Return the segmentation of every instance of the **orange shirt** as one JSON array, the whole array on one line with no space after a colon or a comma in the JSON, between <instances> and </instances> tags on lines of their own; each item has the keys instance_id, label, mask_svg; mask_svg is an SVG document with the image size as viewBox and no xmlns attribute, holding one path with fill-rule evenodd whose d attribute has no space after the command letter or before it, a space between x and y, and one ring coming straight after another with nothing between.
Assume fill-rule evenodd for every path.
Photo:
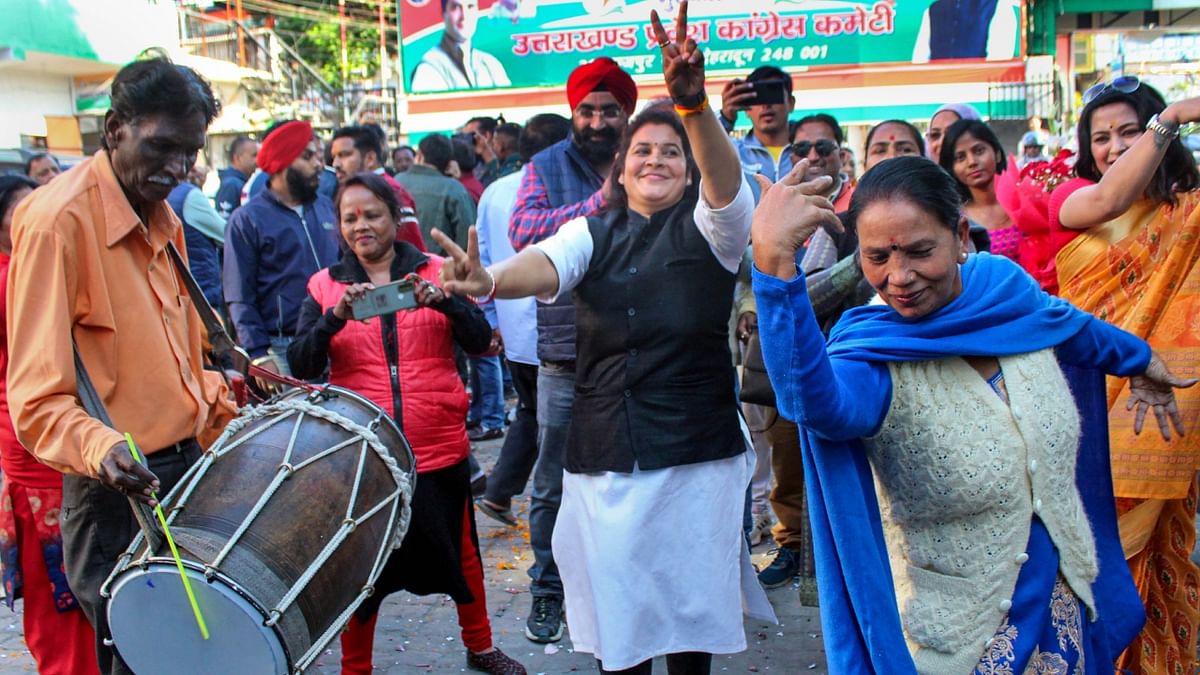
<instances>
[{"instance_id":1,"label":"orange shirt","mask_svg":"<svg viewBox=\"0 0 1200 675\"><path fill-rule=\"evenodd\" d=\"M18 437L41 461L61 471L96 476L101 458L129 432L146 454L192 437L210 444L236 412L220 374L202 370L202 325L164 247L170 239L184 252L184 232L165 201L147 207L148 225L143 224L127 200L103 150L28 197L15 212L12 238L14 246L8 282L9 400ZM117 430L110 429L87 414L78 401L71 337Z\"/></svg>"}]
</instances>

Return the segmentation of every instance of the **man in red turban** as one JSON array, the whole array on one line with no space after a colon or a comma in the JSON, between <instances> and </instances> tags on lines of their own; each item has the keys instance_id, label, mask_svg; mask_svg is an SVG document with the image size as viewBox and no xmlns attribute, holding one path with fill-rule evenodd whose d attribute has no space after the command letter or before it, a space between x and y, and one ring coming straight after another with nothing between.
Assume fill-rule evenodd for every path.
<instances>
[{"instance_id":1,"label":"man in red turban","mask_svg":"<svg viewBox=\"0 0 1200 675\"><path fill-rule=\"evenodd\" d=\"M572 109L572 135L537 154L526 164L509 228L510 239L517 251L552 235L566 222L595 214L605 205L606 189L620 138L636 105L637 88L631 77L610 58L602 57L576 68L568 78L567 97ZM569 296L552 304L537 307L539 373L537 381L538 458L534 471L530 514L530 538L535 560L530 570L533 603L526 626L526 637L535 642L555 642L563 636L563 591L550 544L561 498L563 464L574 397L575 312ZM503 507L485 502L483 512Z\"/></svg>"},{"instance_id":2,"label":"man in red turban","mask_svg":"<svg viewBox=\"0 0 1200 675\"><path fill-rule=\"evenodd\" d=\"M268 134L261 144L256 160L258 167L268 174L275 174L284 170L303 153L306 147L314 138L312 126L309 122L301 120L293 120L278 124Z\"/></svg>"},{"instance_id":3,"label":"man in red turban","mask_svg":"<svg viewBox=\"0 0 1200 675\"><path fill-rule=\"evenodd\" d=\"M324 166L310 123L293 119L270 128L261 143L256 162L267 178L267 186L231 214L226 233L223 278L224 296L240 343L258 365L287 374L285 350L294 336L303 299L307 296L306 283L313 274L338 260L337 218L331 200L317 192Z\"/></svg>"},{"instance_id":4,"label":"man in red turban","mask_svg":"<svg viewBox=\"0 0 1200 675\"><path fill-rule=\"evenodd\" d=\"M589 63L578 67L570 74L567 83L568 101L573 111L590 94L597 91L607 91L611 93L628 116L633 114L637 98L637 87L633 80L612 58L600 57Z\"/></svg>"}]
</instances>

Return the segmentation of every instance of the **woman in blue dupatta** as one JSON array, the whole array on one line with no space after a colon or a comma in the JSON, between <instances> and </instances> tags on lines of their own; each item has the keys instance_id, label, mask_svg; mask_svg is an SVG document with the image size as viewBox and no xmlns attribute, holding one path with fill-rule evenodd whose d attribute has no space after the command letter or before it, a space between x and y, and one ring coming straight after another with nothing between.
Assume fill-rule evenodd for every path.
<instances>
[{"instance_id":1,"label":"woman in blue dupatta","mask_svg":"<svg viewBox=\"0 0 1200 675\"><path fill-rule=\"evenodd\" d=\"M881 164L861 179L851 205L863 271L883 302L847 311L825 345L795 265L795 251L820 225L839 226L830 205L794 173L767 191L753 219L754 281L764 356L782 414L800 424L829 669L837 673L1112 672L1112 661L1145 620L1116 538L1111 504L1102 510L1108 473L1091 471L1106 448L1090 406L1081 414L1063 370L1096 369L1132 379L1129 406L1154 413L1162 433L1184 430L1175 408L1173 388L1196 384L1174 377L1145 342L1045 294L1019 266L1001 257L968 254L968 230L952 177L924 158L903 157Z\"/></svg>"}]
</instances>

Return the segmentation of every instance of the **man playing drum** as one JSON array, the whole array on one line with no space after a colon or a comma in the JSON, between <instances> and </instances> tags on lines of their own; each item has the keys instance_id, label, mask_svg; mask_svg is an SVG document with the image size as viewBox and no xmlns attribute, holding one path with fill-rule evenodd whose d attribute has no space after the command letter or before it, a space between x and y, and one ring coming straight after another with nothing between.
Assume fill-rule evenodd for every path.
<instances>
[{"instance_id":1,"label":"man playing drum","mask_svg":"<svg viewBox=\"0 0 1200 675\"><path fill-rule=\"evenodd\" d=\"M96 632L100 669L107 673L130 673L115 649L102 643L109 633L99 589L138 530L126 496L153 504L152 493L164 496L236 413L221 374L202 369L202 325L166 249L169 241L184 249L184 231L164 199L192 168L219 107L207 82L189 69L159 58L127 64L112 81L111 109L105 116L102 150L27 199L15 215L8 299L9 377L12 415L20 441L45 463L66 473L61 515L65 560L69 581ZM114 424L115 430L92 418L80 404L72 342ZM135 462L122 432L130 433L146 457L148 469Z\"/></svg>"}]
</instances>

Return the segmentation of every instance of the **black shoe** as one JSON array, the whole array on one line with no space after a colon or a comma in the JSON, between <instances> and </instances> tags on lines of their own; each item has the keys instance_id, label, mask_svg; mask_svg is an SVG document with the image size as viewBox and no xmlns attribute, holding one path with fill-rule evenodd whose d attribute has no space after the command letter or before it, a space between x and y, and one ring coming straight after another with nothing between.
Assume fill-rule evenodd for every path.
<instances>
[{"instance_id":1,"label":"black shoe","mask_svg":"<svg viewBox=\"0 0 1200 675\"><path fill-rule=\"evenodd\" d=\"M468 431L472 430L477 429L482 425L480 420L471 421L473 420L468 420L466 423L466 427Z\"/></svg>"},{"instance_id":2,"label":"black shoe","mask_svg":"<svg viewBox=\"0 0 1200 675\"><path fill-rule=\"evenodd\" d=\"M496 439L500 438L504 436L504 428L490 428L480 427L468 432L468 437L470 441L478 442Z\"/></svg>"},{"instance_id":3,"label":"black shoe","mask_svg":"<svg viewBox=\"0 0 1200 675\"><path fill-rule=\"evenodd\" d=\"M505 654L497 648L493 651L486 654L478 654L468 651L466 660L468 668L475 671L484 672L493 675L527 675L527 669L518 662Z\"/></svg>"},{"instance_id":4,"label":"black shoe","mask_svg":"<svg viewBox=\"0 0 1200 675\"><path fill-rule=\"evenodd\" d=\"M776 556L769 566L758 574L758 579L763 587L769 589L780 587L790 583L800 570L801 555L799 551L790 548L782 547L776 550Z\"/></svg>"},{"instance_id":5,"label":"black shoe","mask_svg":"<svg viewBox=\"0 0 1200 675\"><path fill-rule=\"evenodd\" d=\"M527 621L526 632L526 637L530 640L537 643L550 643L559 641L563 637L564 625L562 617L563 603L561 596L534 596L531 615Z\"/></svg>"}]
</instances>

